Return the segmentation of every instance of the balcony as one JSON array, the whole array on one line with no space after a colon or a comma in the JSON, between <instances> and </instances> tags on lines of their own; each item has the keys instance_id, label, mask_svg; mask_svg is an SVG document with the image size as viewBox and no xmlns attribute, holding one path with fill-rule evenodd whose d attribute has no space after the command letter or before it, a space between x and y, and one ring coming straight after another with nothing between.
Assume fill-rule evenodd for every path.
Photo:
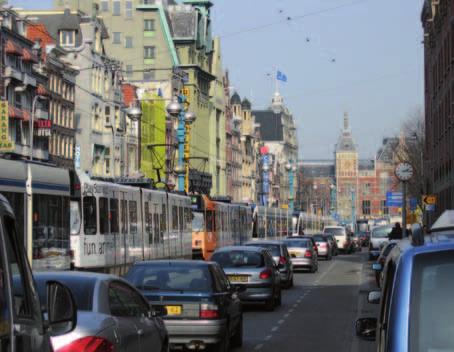
<instances>
[{"instance_id":1,"label":"balcony","mask_svg":"<svg viewBox=\"0 0 454 352\"><path fill-rule=\"evenodd\" d=\"M13 78L17 80L22 81L23 80L22 75L22 73L18 70L17 69L10 66L7 66L5 69L5 78Z\"/></svg>"},{"instance_id":2,"label":"balcony","mask_svg":"<svg viewBox=\"0 0 454 352\"><path fill-rule=\"evenodd\" d=\"M35 87L37 86L37 82L35 78L26 73L24 73L23 81L25 85L29 85Z\"/></svg>"}]
</instances>

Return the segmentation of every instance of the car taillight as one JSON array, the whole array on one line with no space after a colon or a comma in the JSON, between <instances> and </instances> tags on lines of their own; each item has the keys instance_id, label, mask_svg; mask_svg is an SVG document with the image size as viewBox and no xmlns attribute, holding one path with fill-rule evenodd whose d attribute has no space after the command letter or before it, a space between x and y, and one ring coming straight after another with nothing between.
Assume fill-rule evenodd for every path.
<instances>
[{"instance_id":1,"label":"car taillight","mask_svg":"<svg viewBox=\"0 0 454 352\"><path fill-rule=\"evenodd\" d=\"M204 303L200 305L200 315L199 313L200 318L205 319L212 319L219 318L219 314L218 307L216 304L208 304Z\"/></svg>"},{"instance_id":2,"label":"car taillight","mask_svg":"<svg viewBox=\"0 0 454 352\"><path fill-rule=\"evenodd\" d=\"M309 258L313 257L312 256L312 252L310 250L306 250L306 253L305 251L304 257Z\"/></svg>"},{"instance_id":3,"label":"car taillight","mask_svg":"<svg viewBox=\"0 0 454 352\"><path fill-rule=\"evenodd\" d=\"M279 256L279 264L281 265L285 265L287 262L286 258L281 256L280 258Z\"/></svg>"},{"instance_id":4,"label":"car taillight","mask_svg":"<svg viewBox=\"0 0 454 352\"><path fill-rule=\"evenodd\" d=\"M114 345L109 341L103 338L95 336L88 336L73 341L67 345L60 348L55 352L114 352Z\"/></svg>"},{"instance_id":5,"label":"car taillight","mask_svg":"<svg viewBox=\"0 0 454 352\"><path fill-rule=\"evenodd\" d=\"M271 273L272 274L270 269L267 269L263 271L259 274L259 278L262 279L269 279L271 277Z\"/></svg>"}]
</instances>

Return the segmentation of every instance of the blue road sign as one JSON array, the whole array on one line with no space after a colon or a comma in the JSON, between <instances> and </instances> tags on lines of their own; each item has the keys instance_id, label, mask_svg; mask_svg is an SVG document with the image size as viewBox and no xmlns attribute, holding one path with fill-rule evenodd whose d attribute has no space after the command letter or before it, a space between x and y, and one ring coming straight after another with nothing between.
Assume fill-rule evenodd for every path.
<instances>
[{"instance_id":1,"label":"blue road sign","mask_svg":"<svg viewBox=\"0 0 454 352\"><path fill-rule=\"evenodd\" d=\"M435 205L433 204L429 204L431 205L426 205L425 208L426 211L430 211L431 212L435 211Z\"/></svg>"},{"instance_id":2,"label":"blue road sign","mask_svg":"<svg viewBox=\"0 0 454 352\"><path fill-rule=\"evenodd\" d=\"M386 197L386 206L389 207L402 207L403 199L403 193L401 192L387 192Z\"/></svg>"},{"instance_id":3,"label":"blue road sign","mask_svg":"<svg viewBox=\"0 0 454 352\"><path fill-rule=\"evenodd\" d=\"M417 208L418 203L416 198L410 198L410 209L411 211L415 211Z\"/></svg>"}]
</instances>

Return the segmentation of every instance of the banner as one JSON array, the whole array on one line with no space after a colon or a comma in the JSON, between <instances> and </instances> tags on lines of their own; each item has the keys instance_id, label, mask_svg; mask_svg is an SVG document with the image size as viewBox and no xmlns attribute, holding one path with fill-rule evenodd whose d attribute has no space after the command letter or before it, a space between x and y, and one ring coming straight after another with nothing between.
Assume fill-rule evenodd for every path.
<instances>
[{"instance_id":1,"label":"banner","mask_svg":"<svg viewBox=\"0 0 454 352\"><path fill-rule=\"evenodd\" d=\"M8 102L6 101L0 101L0 152L6 152L13 151L15 148L14 144L10 141L9 134L9 121L8 106Z\"/></svg>"}]
</instances>

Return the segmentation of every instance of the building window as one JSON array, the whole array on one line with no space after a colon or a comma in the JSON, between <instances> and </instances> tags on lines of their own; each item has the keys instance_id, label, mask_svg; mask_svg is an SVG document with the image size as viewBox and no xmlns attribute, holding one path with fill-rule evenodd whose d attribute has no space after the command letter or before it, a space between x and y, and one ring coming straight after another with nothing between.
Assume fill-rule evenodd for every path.
<instances>
[{"instance_id":1,"label":"building window","mask_svg":"<svg viewBox=\"0 0 454 352\"><path fill-rule=\"evenodd\" d=\"M125 48L133 48L133 37L129 36L125 36Z\"/></svg>"},{"instance_id":2,"label":"building window","mask_svg":"<svg viewBox=\"0 0 454 352\"><path fill-rule=\"evenodd\" d=\"M155 31L155 21L152 19L145 19L144 22L144 31Z\"/></svg>"},{"instance_id":3,"label":"building window","mask_svg":"<svg viewBox=\"0 0 454 352\"><path fill-rule=\"evenodd\" d=\"M366 183L365 185L364 183L363 190L363 194L365 195L369 195L371 190L371 185L370 183Z\"/></svg>"},{"instance_id":4,"label":"building window","mask_svg":"<svg viewBox=\"0 0 454 352\"><path fill-rule=\"evenodd\" d=\"M125 18L128 19L132 19L133 15L133 2L130 0L126 0L125 5Z\"/></svg>"},{"instance_id":5,"label":"building window","mask_svg":"<svg viewBox=\"0 0 454 352\"><path fill-rule=\"evenodd\" d=\"M389 213L389 209L386 204L386 200L381 200L380 205L381 214L384 215L388 215Z\"/></svg>"},{"instance_id":6,"label":"building window","mask_svg":"<svg viewBox=\"0 0 454 352\"><path fill-rule=\"evenodd\" d=\"M109 10L109 4L108 0L102 0L101 3L101 11L104 12L108 12Z\"/></svg>"},{"instance_id":7,"label":"building window","mask_svg":"<svg viewBox=\"0 0 454 352\"><path fill-rule=\"evenodd\" d=\"M369 215L371 214L370 203L371 203L370 200L363 200L362 203L362 211L363 215Z\"/></svg>"},{"instance_id":8,"label":"building window","mask_svg":"<svg viewBox=\"0 0 454 352\"><path fill-rule=\"evenodd\" d=\"M114 0L113 3L113 16L120 16L121 14L121 1L119 0Z\"/></svg>"},{"instance_id":9,"label":"building window","mask_svg":"<svg viewBox=\"0 0 454 352\"><path fill-rule=\"evenodd\" d=\"M144 72L143 73L143 79L146 81L151 81L155 80L155 71L146 71Z\"/></svg>"},{"instance_id":10,"label":"building window","mask_svg":"<svg viewBox=\"0 0 454 352\"><path fill-rule=\"evenodd\" d=\"M145 5L150 5L155 4L155 0L142 0L142 3Z\"/></svg>"},{"instance_id":11,"label":"building window","mask_svg":"<svg viewBox=\"0 0 454 352\"><path fill-rule=\"evenodd\" d=\"M155 47L153 46L145 46L144 49L144 59L155 59Z\"/></svg>"},{"instance_id":12,"label":"building window","mask_svg":"<svg viewBox=\"0 0 454 352\"><path fill-rule=\"evenodd\" d=\"M105 121L108 126L110 123L110 106L106 105L105 108Z\"/></svg>"},{"instance_id":13,"label":"building window","mask_svg":"<svg viewBox=\"0 0 454 352\"><path fill-rule=\"evenodd\" d=\"M112 35L112 43L115 44L121 44L121 32L113 32Z\"/></svg>"},{"instance_id":14,"label":"building window","mask_svg":"<svg viewBox=\"0 0 454 352\"><path fill-rule=\"evenodd\" d=\"M126 65L126 71L125 69L126 75L126 76L131 77L133 74L133 65Z\"/></svg>"},{"instance_id":15,"label":"building window","mask_svg":"<svg viewBox=\"0 0 454 352\"><path fill-rule=\"evenodd\" d=\"M73 30L61 30L60 33L60 45L63 46L68 46L72 47L75 46L75 31Z\"/></svg>"}]
</instances>

